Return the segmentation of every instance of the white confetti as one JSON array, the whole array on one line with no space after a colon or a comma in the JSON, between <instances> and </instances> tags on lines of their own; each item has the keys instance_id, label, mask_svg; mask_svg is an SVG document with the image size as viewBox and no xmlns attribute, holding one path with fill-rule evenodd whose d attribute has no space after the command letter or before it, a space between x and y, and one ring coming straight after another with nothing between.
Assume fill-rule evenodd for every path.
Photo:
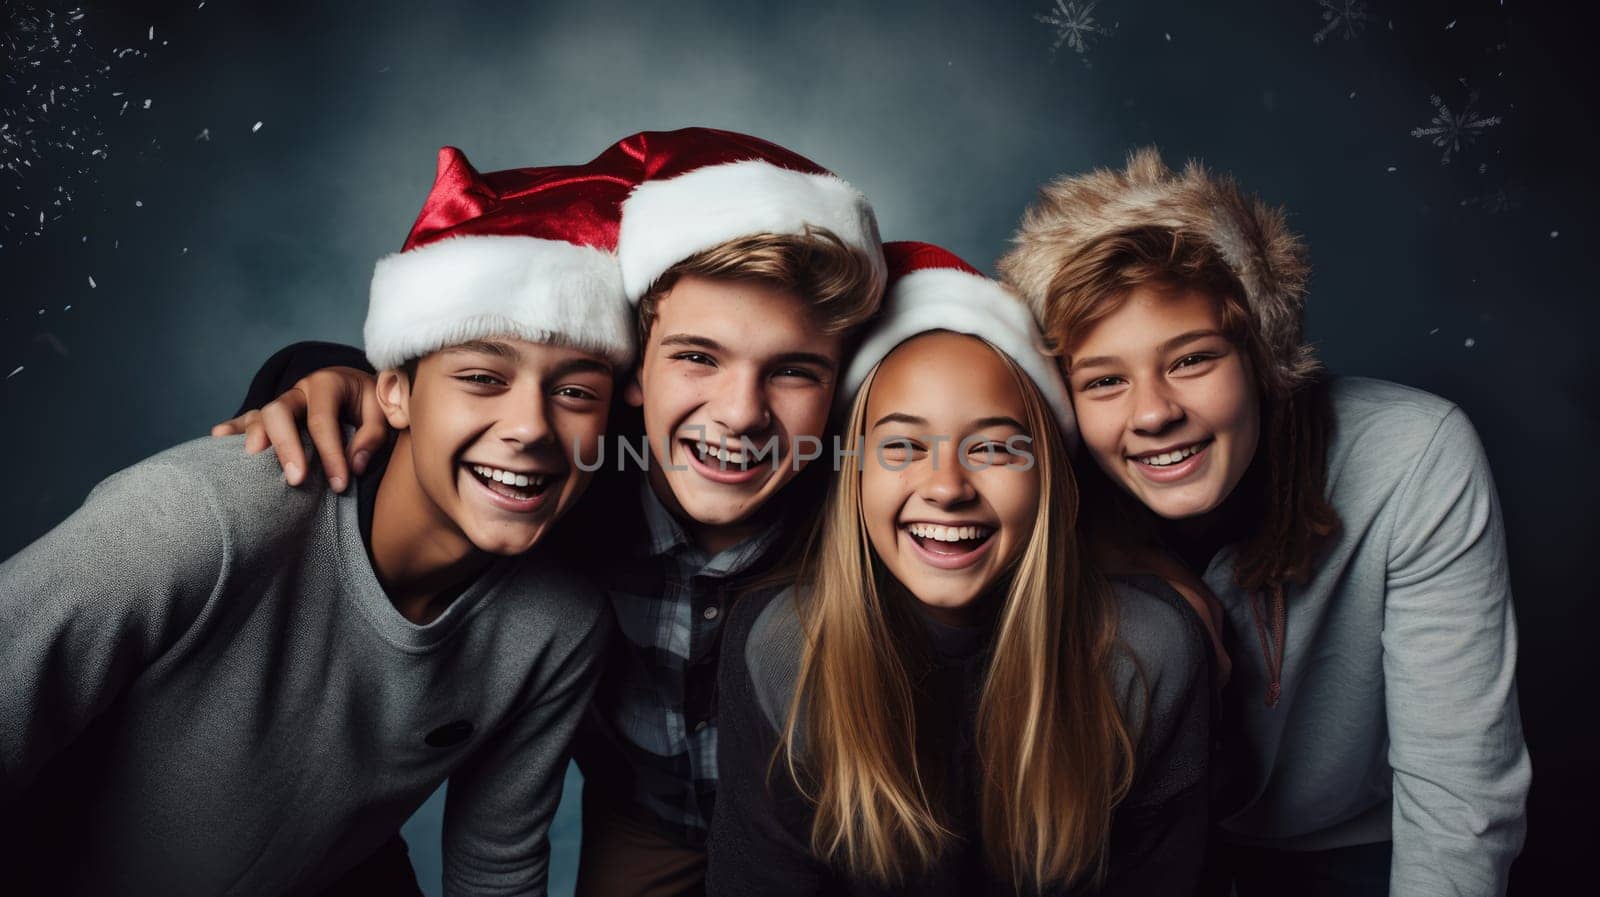
<instances>
[{"instance_id":1,"label":"white confetti","mask_svg":"<svg viewBox=\"0 0 1600 897\"><path fill-rule=\"evenodd\" d=\"M142 209L143 205L142 200L136 200L135 202L135 206Z\"/></svg>"},{"instance_id":2,"label":"white confetti","mask_svg":"<svg viewBox=\"0 0 1600 897\"><path fill-rule=\"evenodd\" d=\"M1469 337L1465 339L1463 344L1466 348L1470 348L1475 347L1476 343L1475 339Z\"/></svg>"},{"instance_id":3,"label":"white confetti","mask_svg":"<svg viewBox=\"0 0 1600 897\"><path fill-rule=\"evenodd\" d=\"M251 131L252 133L256 133L262 128L264 123L262 121L258 121L252 126Z\"/></svg>"},{"instance_id":4,"label":"white confetti","mask_svg":"<svg viewBox=\"0 0 1600 897\"><path fill-rule=\"evenodd\" d=\"M203 128L201 132L195 136L194 140L198 142L202 141L206 142L210 142L211 136L208 128Z\"/></svg>"},{"instance_id":5,"label":"white confetti","mask_svg":"<svg viewBox=\"0 0 1600 897\"><path fill-rule=\"evenodd\" d=\"M1387 166L1386 172L1393 173L1397 171L1397 167L1393 165Z\"/></svg>"},{"instance_id":6,"label":"white confetti","mask_svg":"<svg viewBox=\"0 0 1600 897\"><path fill-rule=\"evenodd\" d=\"M149 27L148 36L148 40L154 41L155 29L153 25Z\"/></svg>"},{"instance_id":7,"label":"white confetti","mask_svg":"<svg viewBox=\"0 0 1600 897\"><path fill-rule=\"evenodd\" d=\"M1559 236L1559 230L1551 230L1549 236L1553 239Z\"/></svg>"},{"instance_id":8,"label":"white confetti","mask_svg":"<svg viewBox=\"0 0 1600 897\"><path fill-rule=\"evenodd\" d=\"M8 380L22 372L26 368L23 366L19 366L9 373L5 379Z\"/></svg>"},{"instance_id":9,"label":"white confetti","mask_svg":"<svg viewBox=\"0 0 1600 897\"><path fill-rule=\"evenodd\" d=\"M1435 328L1429 331L1429 335L1434 335L1439 334L1440 328Z\"/></svg>"},{"instance_id":10,"label":"white confetti","mask_svg":"<svg viewBox=\"0 0 1600 897\"><path fill-rule=\"evenodd\" d=\"M1453 30L1453 29L1457 23L1457 20L1452 20L1445 26L1445 30Z\"/></svg>"},{"instance_id":11,"label":"white confetti","mask_svg":"<svg viewBox=\"0 0 1600 897\"><path fill-rule=\"evenodd\" d=\"M1171 42L1172 38L1171 33L1164 33L1164 37L1167 42Z\"/></svg>"},{"instance_id":12,"label":"white confetti","mask_svg":"<svg viewBox=\"0 0 1600 897\"><path fill-rule=\"evenodd\" d=\"M147 110L152 107L152 99L146 98L143 102L143 108Z\"/></svg>"},{"instance_id":13,"label":"white confetti","mask_svg":"<svg viewBox=\"0 0 1600 897\"><path fill-rule=\"evenodd\" d=\"M88 277L88 283L91 289L97 288L97 283L92 275Z\"/></svg>"},{"instance_id":14,"label":"white confetti","mask_svg":"<svg viewBox=\"0 0 1600 897\"><path fill-rule=\"evenodd\" d=\"M70 304L68 304L63 307L62 311L69 311L74 307Z\"/></svg>"}]
</instances>

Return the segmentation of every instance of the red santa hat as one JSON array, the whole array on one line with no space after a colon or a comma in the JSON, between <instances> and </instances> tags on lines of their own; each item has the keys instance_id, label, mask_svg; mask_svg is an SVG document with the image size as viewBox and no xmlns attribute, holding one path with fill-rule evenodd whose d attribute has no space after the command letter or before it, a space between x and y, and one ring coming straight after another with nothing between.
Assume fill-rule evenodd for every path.
<instances>
[{"instance_id":1,"label":"red santa hat","mask_svg":"<svg viewBox=\"0 0 1600 897\"><path fill-rule=\"evenodd\" d=\"M872 370L900 344L920 334L942 330L979 337L1010 357L1032 380L1056 416L1068 447L1077 445L1077 429L1070 397L1055 355L1049 354L1031 313L1020 297L947 250L928 243L897 241L883 244L889 268L889 285L880 317L868 332L848 368L838 395L841 403L850 403Z\"/></svg>"},{"instance_id":2,"label":"red santa hat","mask_svg":"<svg viewBox=\"0 0 1600 897\"><path fill-rule=\"evenodd\" d=\"M815 163L780 146L752 136L706 128L687 128L668 132L644 132L627 137L617 145L634 156L640 165L641 179L624 204L617 250L627 297L637 303L659 276L680 261L733 239L761 234L797 235L809 227L827 228L848 246L865 254L874 263L875 289L881 289L884 277L881 243L873 210L864 196L851 185Z\"/></svg>"},{"instance_id":3,"label":"red santa hat","mask_svg":"<svg viewBox=\"0 0 1600 897\"><path fill-rule=\"evenodd\" d=\"M439 153L435 183L401 251L376 262L363 338L369 361L381 371L446 347L489 336L512 336L531 341L568 345L603 355L619 368L630 364L634 349L634 317L623 290L615 252L622 203L633 183L630 160L611 150L587 165L516 169L479 174L457 148L443 147Z\"/></svg>"}]
</instances>

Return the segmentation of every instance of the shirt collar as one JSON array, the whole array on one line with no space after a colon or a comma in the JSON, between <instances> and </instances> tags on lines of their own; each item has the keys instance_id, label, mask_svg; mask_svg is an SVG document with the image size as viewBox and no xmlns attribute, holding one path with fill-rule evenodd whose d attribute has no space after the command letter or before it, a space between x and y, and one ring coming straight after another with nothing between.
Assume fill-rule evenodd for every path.
<instances>
[{"instance_id":1,"label":"shirt collar","mask_svg":"<svg viewBox=\"0 0 1600 897\"><path fill-rule=\"evenodd\" d=\"M678 519L665 507L646 478L641 478L641 500L649 542L647 553L652 557L671 557L682 560L698 569L700 575L723 577L742 573L763 557L776 542L782 531L782 520L775 520L760 531L711 557L707 556L695 543Z\"/></svg>"}]
</instances>

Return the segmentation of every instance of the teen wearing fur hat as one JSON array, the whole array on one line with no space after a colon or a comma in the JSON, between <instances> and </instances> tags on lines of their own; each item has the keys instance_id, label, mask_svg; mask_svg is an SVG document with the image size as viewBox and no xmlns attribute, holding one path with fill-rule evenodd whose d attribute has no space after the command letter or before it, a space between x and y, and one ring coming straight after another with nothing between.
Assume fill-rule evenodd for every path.
<instances>
[{"instance_id":1,"label":"teen wearing fur hat","mask_svg":"<svg viewBox=\"0 0 1600 897\"><path fill-rule=\"evenodd\" d=\"M1127 544L1163 546L1199 570L1225 608L1234 668L1224 700L1221 763L1230 768L1219 806L1220 861L1241 897L1264 894L1498 895L1505 891L1508 869L1523 843L1530 770L1514 689L1516 638L1499 506L1482 447L1463 411L1443 398L1369 378L1326 378L1304 337L1305 247L1286 227L1283 215L1194 163L1175 173L1147 148L1132 154L1126 169L1059 178L1028 211L999 271L1029 302L1061 356L1084 445L1085 524Z\"/></svg>"},{"instance_id":2,"label":"teen wearing fur hat","mask_svg":"<svg viewBox=\"0 0 1600 897\"><path fill-rule=\"evenodd\" d=\"M720 790L711 832L708 892L713 895L915 894L919 895L1058 894L1098 886L1103 894L1168 895L1192 894L1198 880L1207 825L1207 768L1211 651L1201 623L1185 600L1154 575L1109 582L1095 572L1075 535L1076 485L1066 453L1074 418L1062 379L1026 308L1008 291L944 250L924 244L892 243L885 246L893 278L882 318L865 340L843 382L848 444L795 587L742 598L729 625L721 669Z\"/></svg>"}]
</instances>

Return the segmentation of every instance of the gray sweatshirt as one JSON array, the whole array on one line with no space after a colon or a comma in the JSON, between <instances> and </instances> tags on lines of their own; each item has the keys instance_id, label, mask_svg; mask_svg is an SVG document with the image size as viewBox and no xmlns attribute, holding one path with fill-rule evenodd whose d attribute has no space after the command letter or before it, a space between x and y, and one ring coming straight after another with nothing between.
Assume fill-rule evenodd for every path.
<instances>
[{"instance_id":1,"label":"gray sweatshirt","mask_svg":"<svg viewBox=\"0 0 1600 897\"><path fill-rule=\"evenodd\" d=\"M1516 637L1501 516L1488 465L1476 434L1460 408L1429 393L1377 380L1346 378L1331 384L1334 426L1329 452L1328 492L1344 531L1321 558L1312 581L1286 593L1287 631L1281 698L1276 708L1265 706L1268 674L1248 596L1232 583L1236 545L1222 549L1204 576L1227 610L1234 664L1226 717L1236 736L1226 756L1239 773L1222 828L1237 842L1289 849L1325 849L1393 839L1392 897L1501 894L1525 833L1524 807L1531 774L1514 688Z\"/></svg>"},{"instance_id":2,"label":"gray sweatshirt","mask_svg":"<svg viewBox=\"0 0 1600 897\"><path fill-rule=\"evenodd\" d=\"M187 895L314 893L371 853L448 777L444 840L447 894L544 894L548 856L547 829L558 802L571 735L591 691L609 616L594 592L538 554L496 561L435 622L414 626L393 607L375 578L359 531L356 496L334 494L319 478L288 488L271 454L248 457L236 438L191 441L111 476L65 522L0 566L0 814L24 872L31 868L50 894Z\"/></svg>"}]
</instances>

